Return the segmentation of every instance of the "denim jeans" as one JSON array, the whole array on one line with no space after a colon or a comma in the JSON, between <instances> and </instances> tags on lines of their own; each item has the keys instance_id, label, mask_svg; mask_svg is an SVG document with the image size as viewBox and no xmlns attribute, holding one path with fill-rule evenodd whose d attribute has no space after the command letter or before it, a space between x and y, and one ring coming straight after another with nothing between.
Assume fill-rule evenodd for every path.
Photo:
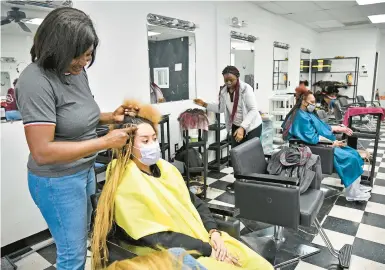
<instances>
[{"instance_id":1,"label":"denim jeans","mask_svg":"<svg viewBox=\"0 0 385 270\"><path fill-rule=\"evenodd\" d=\"M21 120L21 116L20 112L16 110L11 110L13 111L7 111L5 112L5 116L7 121L12 121Z\"/></svg>"},{"instance_id":2,"label":"denim jeans","mask_svg":"<svg viewBox=\"0 0 385 270\"><path fill-rule=\"evenodd\" d=\"M168 251L176 257L176 259L179 259L182 254L184 255L183 259L183 263L182 270L188 270L186 269L197 270L207 270L204 266L199 263L195 258L188 254L185 255L186 251L182 248L170 248Z\"/></svg>"},{"instance_id":3,"label":"denim jeans","mask_svg":"<svg viewBox=\"0 0 385 270\"><path fill-rule=\"evenodd\" d=\"M29 190L34 201L40 210L49 228L57 247L57 259L56 268L59 270L83 270L85 266L87 251L87 238L90 227L92 208L90 196L95 193L95 175L93 167L72 175L56 178L40 177L28 172L28 180Z\"/></svg>"}]
</instances>

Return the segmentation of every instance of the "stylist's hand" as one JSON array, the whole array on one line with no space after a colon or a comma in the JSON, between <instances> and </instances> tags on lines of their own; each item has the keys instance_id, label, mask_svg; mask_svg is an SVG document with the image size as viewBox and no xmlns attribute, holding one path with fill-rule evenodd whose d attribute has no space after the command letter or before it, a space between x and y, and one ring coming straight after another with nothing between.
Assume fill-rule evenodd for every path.
<instances>
[{"instance_id":1,"label":"stylist's hand","mask_svg":"<svg viewBox=\"0 0 385 270\"><path fill-rule=\"evenodd\" d=\"M201 99L194 99L194 101L193 99L194 103L198 105L203 107L207 107L207 103L205 102Z\"/></svg>"},{"instance_id":2,"label":"stylist's hand","mask_svg":"<svg viewBox=\"0 0 385 270\"><path fill-rule=\"evenodd\" d=\"M228 254L224 261L225 262L229 264L236 265L234 266L239 266L240 268L241 264L240 266L239 262L238 258L237 258L229 253Z\"/></svg>"},{"instance_id":3,"label":"stylist's hand","mask_svg":"<svg viewBox=\"0 0 385 270\"><path fill-rule=\"evenodd\" d=\"M228 254L227 253L227 249L224 242L221 237L220 233L218 232L213 232L211 235L211 240L210 242L212 246L215 251L215 256L218 261L224 261L226 258Z\"/></svg>"},{"instance_id":4,"label":"stylist's hand","mask_svg":"<svg viewBox=\"0 0 385 270\"><path fill-rule=\"evenodd\" d=\"M245 134L245 130L241 127L239 127L235 132L233 135L235 139L235 141L239 143L239 142L243 140Z\"/></svg>"},{"instance_id":5,"label":"stylist's hand","mask_svg":"<svg viewBox=\"0 0 385 270\"><path fill-rule=\"evenodd\" d=\"M105 136L101 138L105 140L106 148L120 148L127 144L127 141L129 137L129 134L134 132L137 128L135 127L127 127L129 128L117 129L113 130Z\"/></svg>"},{"instance_id":6,"label":"stylist's hand","mask_svg":"<svg viewBox=\"0 0 385 270\"><path fill-rule=\"evenodd\" d=\"M121 105L112 113L113 121L116 123L122 123L124 119L125 116L129 115L129 108L124 107L126 106Z\"/></svg>"}]
</instances>

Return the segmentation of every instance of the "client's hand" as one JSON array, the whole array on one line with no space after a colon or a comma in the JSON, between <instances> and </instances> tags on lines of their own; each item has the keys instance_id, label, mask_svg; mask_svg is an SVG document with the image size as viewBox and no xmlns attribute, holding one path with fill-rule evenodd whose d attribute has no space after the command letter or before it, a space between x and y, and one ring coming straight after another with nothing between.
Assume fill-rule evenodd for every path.
<instances>
[{"instance_id":1,"label":"client's hand","mask_svg":"<svg viewBox=\"0 0 385 270\"><path fill-rule=\"evenodd\" d=\"M353 131L349 128L347 127L343 127L343 133L344 133L349 136L352 136L353 135Z\"/></svg>"},{"instance_id":2,"label":"client's hand","mask_svg":"<svg viewBox=\"0 0 385 270\"><path fill-rule=\"evenodd\" d=\"M337 141L334 141L332 146L335 147L341 147L345 146L345 142L336 140Z\"/></svg>"},{"instance_id":3,"label":"client's hand","mask_svg":"<svg viewBox=\"0 0 385 270\"><path fill-rule=\"evenodd\" d=\"M224 262L237 266L242 266L239 263L238 257L237 259L236 257L231 255L229 252L227 256L224 261Z\"/></svg>"},{"instance_id":4,"label":"client's hand","mask_svg":"<svg viewBox=\"0 0 385 270\"><path fill-rule=\"evenodd\" d=\"M211 240L210 242L213 248L213 253L215 250L215 258L219 261L224 261L228 255L226 246L225 245L224 241L223 241L219 232L214 231L211 235Z\"/></svg>"},{"instance_id":5,"label":"client's hand","mask_svg":"<svg viewBox=\"0 0 385 270\"><path fill-rule=\"evenodd\" d=\"M207 107L207 103L205 102L201 99L194 99L193 102L198 105L203 107Z\"/></svg>"}]
</instances>

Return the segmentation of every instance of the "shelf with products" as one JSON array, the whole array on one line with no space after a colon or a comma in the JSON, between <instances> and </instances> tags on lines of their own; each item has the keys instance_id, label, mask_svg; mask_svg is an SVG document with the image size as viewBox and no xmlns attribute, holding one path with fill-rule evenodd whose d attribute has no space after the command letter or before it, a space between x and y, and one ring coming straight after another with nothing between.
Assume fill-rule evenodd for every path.
<instances>
[{"instance_id":1,"label":"shelf with products","mask_svg":"<svg viewBox=\"0 0 385 270\"><path fill-rule=\"evenodd\" d=\"M347 96L354 101L355 101L357 94L358 84L358 80L360 69L359 63L361 58L357 57L339 57L337 58L325 58L313 59L312 68L312 82L314 82L312 88L313 92L317 92L317 87L324 91L326 90L326 86L322 87L314 84L321 81L327 81L323 78L329 74L330 74L330 78L334 76L331 74L345 74L345 78L342 79L341 76L336 75L338 81L343 81L344 86L335 86L339 89L346 88L344 89L349 89L353 88L352 91L351 96ZM317 65L313 65L316 61ZM349 94L344 93L345 96Z\"/></svg>"},{"instance_id":2,"label":"shelf with products","mask_svg":"<svg viewBox=\"0 0 385 270\"><path fill-rule=\"evenodd\" d=\"M282 129L281 126L286 116L293 107L295 102L295 99L293 94L287 94L285 95L275 95L269 98L269 114L272 118L274 133L274 142L279 143L283 143L282 136L281 131L282 133Z\"/></svg>"}]
</instances>

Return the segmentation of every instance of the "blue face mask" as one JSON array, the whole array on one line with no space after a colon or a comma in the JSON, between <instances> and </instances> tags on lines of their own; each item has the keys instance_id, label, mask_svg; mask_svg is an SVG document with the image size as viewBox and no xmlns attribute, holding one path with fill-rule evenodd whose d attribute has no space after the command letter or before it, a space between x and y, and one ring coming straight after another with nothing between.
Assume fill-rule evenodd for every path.
<instances>
[{"instance_id":1,"label":"blue face mask","mask_svg":"<svg viewBox=\"0 0 385 270\"><path fill-rule=\"evenodd\" d=\"M149 166L153 165L157 163L161 156L160 146L159 145L158 141L153 142L153 143L141 146L138 150L140 150L141 156L140 160L139 158L138 160L145 165Z\"/></svg>"}]
</instances>

